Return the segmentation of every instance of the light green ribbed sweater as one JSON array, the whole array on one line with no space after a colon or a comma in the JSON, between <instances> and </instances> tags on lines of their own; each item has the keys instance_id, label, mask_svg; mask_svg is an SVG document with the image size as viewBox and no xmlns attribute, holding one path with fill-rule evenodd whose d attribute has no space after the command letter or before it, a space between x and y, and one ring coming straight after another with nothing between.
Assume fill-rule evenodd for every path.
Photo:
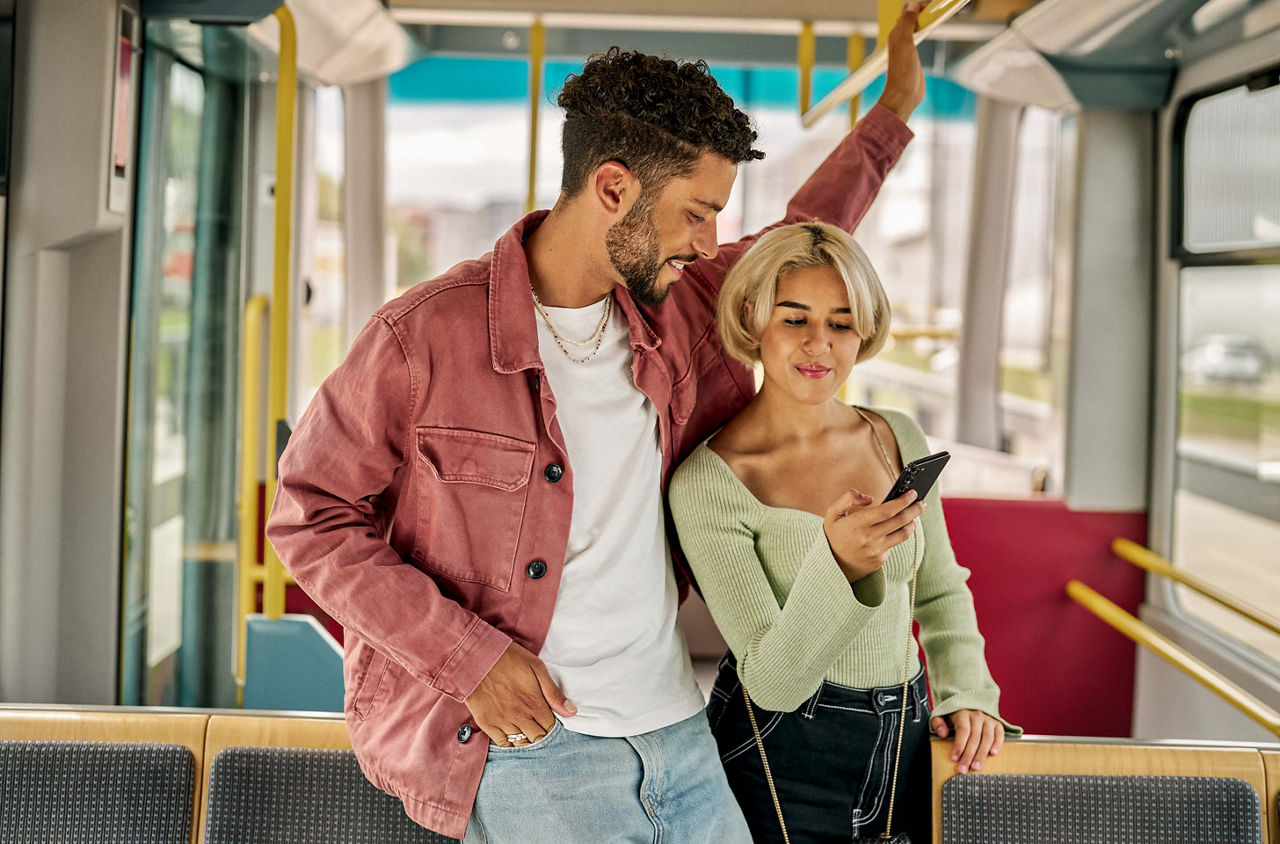
<instances>
[{"instance_id":1,"label":"light green ribbed sweater","mask_svg":"<svg viewBox=\"0 0 1280 844\"><path fill-rule=\"evenodd\" d=\"M894 685L903 681L913 547L920 559L916 612L927 661L935 715L945 715L961 709L976 709L998 717L998 689L987 668L967 580L970 572L957 564L949 540L936 487L928 496L921 530L891 550L884 568L850 585L836 563L825 536L822 517L804 511L766 506L753 496L721 458L703 442L677 470L670 485L670 503L682 545L712 615L738 661L738 672L753 700L767 710L792 711L814 694L822 680L859 688ZM904 464L930 453L923 433L913 419L897 411L875 410L890 424ZM913 677L921 665L913 644L910 671ZM1007 732L1018 734L1022 730L1004 721Z\"/></svg>"}]
</instances>

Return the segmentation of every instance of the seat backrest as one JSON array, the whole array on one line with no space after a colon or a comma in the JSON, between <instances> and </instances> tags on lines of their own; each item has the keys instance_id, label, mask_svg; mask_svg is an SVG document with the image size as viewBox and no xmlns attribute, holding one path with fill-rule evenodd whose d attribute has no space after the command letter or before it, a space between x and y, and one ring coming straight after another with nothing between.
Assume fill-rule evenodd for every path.
<instances>
[{"instance_id":1,"label":"seat backrest","mask_svg":"<svg viewBox=\"0 0 1280 844\"><path fill-rule=\"evenodd\" d=\"M946 844L986 844L1015 841L1070 844L1089 840L1116 844L1165 844L1169 842L1232 842L1236 844L1263 844L1261 804L1251 784L1235 778L1120 775L1116 776L1018 774L955 776L945 783L942 793L942 841Z\"/></svg>"},{"instance_id":2,"label":"seat backrest","mask_svg":"<svg viewBox=\"0 0 1280 844\"><path fill-rule=\"evenodd\" d=\"M67 709L30 710L6 707L0 710L0 841L171 842L189 844L195 840L195 818L207 716L202 714L119 711L108 712Z\"/></svg>"},{"instance_id":3,"label":"seat backrest","mask_svg":"<svg viewBox=\"0 0 1280 844\"><path fill-rule=\"evenodd\" d=\"M380 791L365 779L351 750L345 723L341 718L315 718L228 716L211 716L205 750L212 761L207 770L206 807L202 814L202 841L211 844L327 844L393 843L403 842L435 844L452 841L417 825L407 817L399 800Z\"/></svg>"},{"instance_id":4,"label":"seat backrest","mask_svg":"<svg viewBox=\"0 0 1280 844\"><path fill-rule=\"evenodd\" d=\"M1258 749L1144 745L1140 743L1113 743L1029 740L1006 741L999 755L987 759L981 772L957 775L950 757L952 742L935 740L932 744L934 839L945 844L1004 841L1071 842L1095 840L1131 844L1154 844L1167 841L1225 841L1262 844L1265 838L1263 797L1267 792L1262 757Z\"/></svg>"},{"instance_id":5,"label":"seat backrest","mask_svg":"<svg viewBox=\"0 0 1280 844\"><path fill-rule=\"evenodd\" d=\"M127 844L187 844L191 841L193 806L197 780L195 758L189 749L177 744L81 741L0 741L0 841L39 842L85 841Z\"/></svg>"},{"instance_id":6,"label":"seat backrest","mask_svg":"<svg viewBox=\"0 0 1280 844\"><path fill-rule=\"evenodd\" d=\"M377 789L365 779L351 750L267 747L232 747L216 753L212 763L205 841L209 844L435 844L451 841L416 824L406 815L399 800Z\"/></svg>"}]
</instances>

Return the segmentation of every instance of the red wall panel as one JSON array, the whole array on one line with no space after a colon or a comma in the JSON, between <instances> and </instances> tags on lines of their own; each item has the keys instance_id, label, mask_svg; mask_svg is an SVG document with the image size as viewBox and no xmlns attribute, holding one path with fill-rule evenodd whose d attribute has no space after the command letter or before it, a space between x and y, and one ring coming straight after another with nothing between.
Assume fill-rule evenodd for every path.
<instances>
[{"instance_id":1,"label":"red wall panel","mask_svg":"<svg viewBox=\"0 0 1280 844\"><path fill-rule=\"evenodd\" d=\"M1078 578L1135 615L1143 596L1144 573L1110 553L1110 541L1121 536L1146 544L1146 512L1073 512L1059 499L1002 500L954 498L943 501L946 520L958 561L973 572L969 583L975 599L979 627L985 638L988 663L1001 691L1001 715L1034 734L1129 737L1131 726L1136 646L1065 595L1065 583Z\"/></svg>"}]
</instances>

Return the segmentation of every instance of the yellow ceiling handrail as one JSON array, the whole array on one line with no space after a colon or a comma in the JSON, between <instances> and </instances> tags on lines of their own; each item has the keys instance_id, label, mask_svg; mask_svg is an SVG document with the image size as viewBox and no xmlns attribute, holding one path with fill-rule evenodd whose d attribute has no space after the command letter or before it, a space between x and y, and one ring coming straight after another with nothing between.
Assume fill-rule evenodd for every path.
<instances>
[{"instance_id":1,"label":"yellow ceiling handrail","mask_svg":"<svg viewBox=\"0 0 1280 844\"><path fill-rule=\"evenodd\" d=\"M859 33L854 33L849 36L846 49L847 67L850 74L857 72L865 60L865 37ZM860 92L852 97L849 103L849 125L851 131L857 123L860 104Z\"/></svg>"},{"instance_id":2,"label":"yellow ceiling handrail","mask_svg":"<svg viewBox=\"0 0 1280 844\"><path fill-rule=\"evenodd\" d=\"M802 115L808 110L811 104L813 71L816 60L816 35L813 21L803 21L797 42L797 61L799 85L799 99L800 111Z\"/></svg>"},{"instance_id":3,"label":"yellow ceiling handrail","mask_svg":"<svg viewBox=\"0 0 1280 844\"><path fill-rule=\"evenodd\" d=\"M1116 538L1111 545L1114 555L1140 568L1175 581L1187 587L1280 636L1280 618L1253 606L1202 578L1175 568L1165 559L1139 544L1125 538Z\"/></svg>"},{"instance_id":4,"label":"yellow ceiling handrail","mask_svg":"<svg viewBox=\"0 0 1280 844\"><path fill-rule=\"evenodd\" d=\"M1218 695L1231 705L1274 734L1280 737L1280 713L1245 691L1165 637L1088 586L1076 580L1070 580L1066 586L1068 596L1125 636L1152 651Z\"/></svg>"},{"instance_id":5,"label":"yellow ceiling handrail","mask_svg":"<svg viewBox=\"0 0 1280 844\"><path fill-rule=\"evenodd\" d=\"M270 513L278 486L279 429L287 415L290 320L290 296L294 178L294 148L298 78L296 30L292 14L284 4L273 13L279 22L280 44L276 107L276 165L273 282L269 355L266 512ZM266 568L262 608L268 618L277 618L284 614L284 567L268 541L263 555Z\"/></svg>"},{"instance_id":6,"label":"yellow ceiling handrail","mask_svg":"<svg viewBox=\"0 0 1280 844\"><path fill-rule=\"evenodd\" d=\"M856 71L852 73L821 100L801 116L801 124L808 129L829 112L861 93L871 81L884 72L888 65L888 55L886 39L882 37L875 50ZM934 0L921 13L914 39L918 45L935 29L967 5L971 0Z\"/></svg>"}]
</instances>

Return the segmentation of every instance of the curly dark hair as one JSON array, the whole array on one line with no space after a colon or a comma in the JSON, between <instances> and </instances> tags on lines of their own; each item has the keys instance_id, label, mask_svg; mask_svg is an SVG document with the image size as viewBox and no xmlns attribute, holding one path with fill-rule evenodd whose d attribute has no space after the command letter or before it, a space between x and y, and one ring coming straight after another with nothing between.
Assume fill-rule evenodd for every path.
<instances>
[{"instance_id":1,"label":"curly dark hair","mask_svg":"<svg viewBox=\"0 0 1280 844\"><path fill-rule=\"evenodd\" d=\"M711 151L736 164L765 157L763 152L751 148L758 136L746 114L739 110L711 75L705 61L683 62L614 47L590 57L580 74L568 76L556 102L567 112L562 134L563 167L561 191L570 198L582 190L590 173L607 161L615 160L625 164L640 181L643 190L656 194L671 178L690 175L700 155Z\"/></svg>"}]
</instances>

